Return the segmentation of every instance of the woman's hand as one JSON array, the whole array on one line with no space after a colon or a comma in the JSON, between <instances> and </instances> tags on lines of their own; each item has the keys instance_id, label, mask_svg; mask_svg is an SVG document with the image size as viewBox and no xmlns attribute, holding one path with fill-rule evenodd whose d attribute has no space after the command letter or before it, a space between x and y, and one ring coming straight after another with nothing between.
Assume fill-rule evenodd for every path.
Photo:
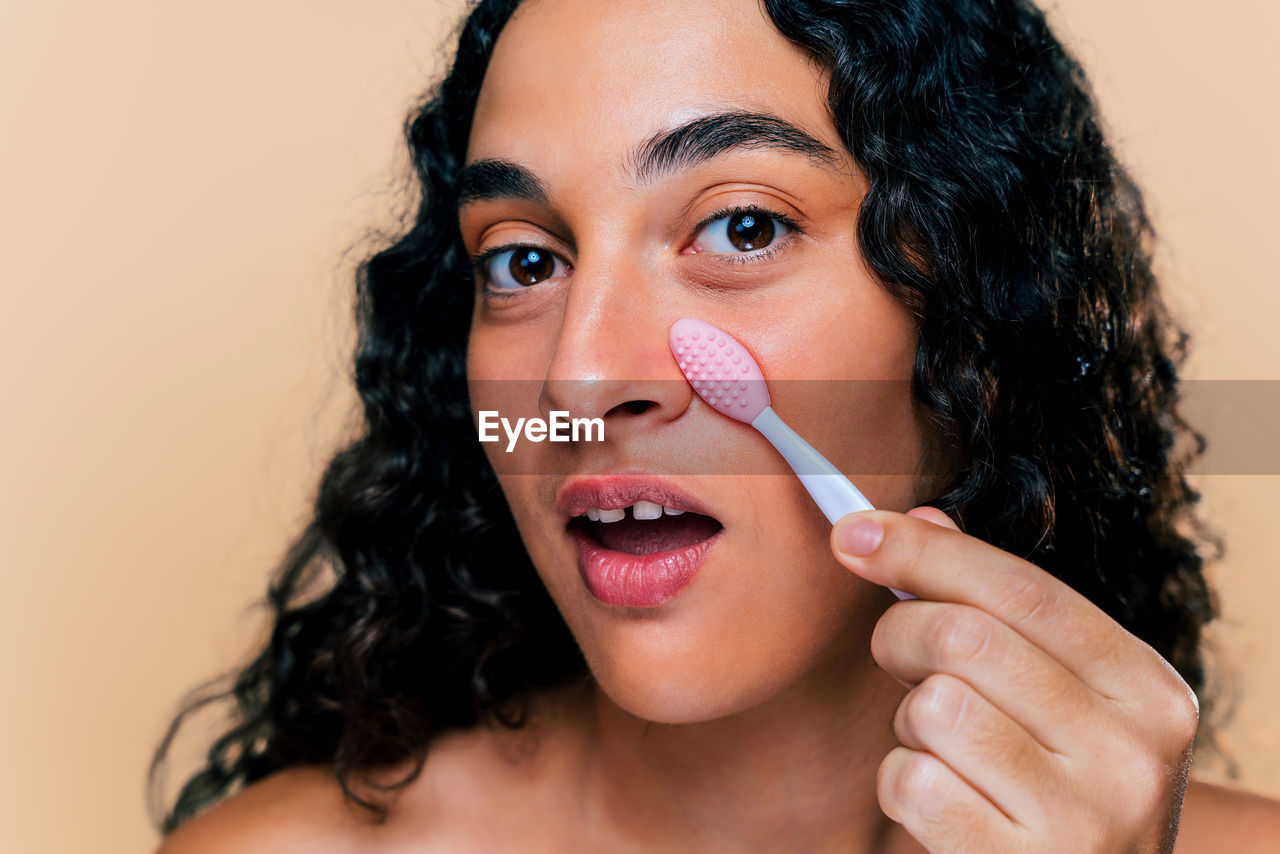
<instances>
[{"instance_id":1,"label":"woman's hand","mask_svg":"<svg viewBox=\"0 0 1280 854\"><path fill-rule=\"evenodd\" d=\"M1067 585L1032 564L960 531L940 510L921 507L904 514L873 510L844 517L832 531L832 548L843 565L871 582L907 591L921 598L894 603L879 620L870 644L877 663L910 689L897 710L892 726L901 744L883 759L876 780L881 809L932 852L1169 852L1173 849L1199 707L1193 691L1160 655Z\"/></svg>"}]
</instances>

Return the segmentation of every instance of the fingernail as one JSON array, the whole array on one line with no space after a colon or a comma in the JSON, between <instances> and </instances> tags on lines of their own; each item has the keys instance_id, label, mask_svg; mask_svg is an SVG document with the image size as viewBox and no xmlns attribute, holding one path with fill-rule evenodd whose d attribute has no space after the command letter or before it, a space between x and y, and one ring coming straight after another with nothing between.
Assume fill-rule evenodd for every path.
<instances>
[{"instance_id":1,"label":"fingernail","mask_svg":"<svg viewBox=\"0 0 1280 854\"><path fill-rule=\"evenodd\" d=\"M837 546L845 553L858 556L866 556L872 554L884 538L885 530L881 524L871 519L857 519L843 524L837 535Z\"/></svg>"}]
</instances>

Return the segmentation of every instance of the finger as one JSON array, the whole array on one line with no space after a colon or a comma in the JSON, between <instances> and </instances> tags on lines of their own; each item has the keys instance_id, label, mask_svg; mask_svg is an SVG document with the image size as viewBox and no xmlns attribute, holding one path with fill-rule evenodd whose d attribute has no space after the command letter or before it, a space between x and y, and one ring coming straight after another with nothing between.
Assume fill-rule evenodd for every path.
<instances>
[{"instance_id":1,"label":"finger","mask_svg":"<svg viewBox=\"0 0 1280 854\"><path fill-rule=\"evenodd\" d=\"M906 695L894 715L894 731L903 746L933 754L1010 818L1026 828L1043 828L1047 822L1043 804L1059 799L1060 783L1065 777L1066 769L1015 721L985 699L967 683L947 674L933 674Z\"/></svg>"},{"instance_id":2,"label":"finger","mask_svg":"<svg viewBox=\"0 0 1280 854\"><path fill-rule=\"evenodd\" d=\"M888 817L902 824L907 831L931 852L985 852L1018 850L1022 833L1019 827L986 798L975 790L941 760L932 754L905 747L895 747L882 761L877 774L877 794L881 808Z\"/></svg>"},{"instance_id":3,"label":"finger","mask_svg":"<svg viewBox=\"0 0 1280 854\"><path fill-rule=\"evenodd\" d=\"M1099 693L1111 699L1139 700L1157 684L1167 688L1168 668L1151 649L1068 585L1028 562L965 533L936 525L918 517L873 509L844 516L833 529L831 544L836 558L850 570L879 585L905 590L923 599L972 605L1000 620L1046 652Z\"/></svg>"},{"instance_id":4,"label":"finger","mask_svg":"<svg viewBox=\"0 0 1280 854\"><path fill-rule=\"evenodd\" d=\"M901 683L915 685L924 682L931 674L942 673L961 679L1001 712L1019 724L1043 749L1067 756L1088 742L1088 734L1080 728L1093 728L1116 717L1116 709L1048 654L990 615L972 606L912 599L889 607L878 621L871 637L871 652L877 663Z\"/></svg>"}]
</instances>

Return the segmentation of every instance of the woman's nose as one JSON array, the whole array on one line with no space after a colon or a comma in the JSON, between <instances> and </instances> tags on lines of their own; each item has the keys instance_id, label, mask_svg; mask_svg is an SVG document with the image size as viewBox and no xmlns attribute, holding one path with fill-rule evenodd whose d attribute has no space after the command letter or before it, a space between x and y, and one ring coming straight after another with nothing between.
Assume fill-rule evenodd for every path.
<instances>
[{"instance_id":1,"label":"woman's nose","mask_svg":"<svg viewBox=\"0 0 1280 854\"><path fill-rule=\"evenodd\" d=\"M618 431L640 428L675 419L688 408L693 392L680 373L667 345L669 327L679 316L664 310L662 299L633 272L592 273L580 266L575 272L568 291L559 334L539 397L539 407L544 418L553 410L567 411L570 418L603 418L606 437L621 438Z\"/></svg>"}]
</instances>

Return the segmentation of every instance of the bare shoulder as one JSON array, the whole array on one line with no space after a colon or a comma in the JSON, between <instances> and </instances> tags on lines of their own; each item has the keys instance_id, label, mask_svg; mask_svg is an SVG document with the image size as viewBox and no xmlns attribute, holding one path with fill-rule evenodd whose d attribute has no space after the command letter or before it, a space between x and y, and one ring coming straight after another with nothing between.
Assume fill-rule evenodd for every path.
<instances>
[{"instance_id":1,"label":"bare shoulder","mask_svg":"<svg viewBox=\"0 0 1280 854\"><path fill-rule=\"evenodd\" d=\"M246 788L184 823L164 840L157 854L210 854L233 851L248 854L275 852L304 852L308 854L351 854L362 849L363 838L368 833L347 803L331 768L306 766L283 770Z\"/></svg>"},{"instance_id":2,"label":"bare shoulder","mask_svg":"<svg viewBox=\"0 0 1280 854\"><path fill-rule=\"evenodd\" d=\"M368 812L347 800L331 767L310 766L287 769L258 782L186 822L166 839L156 854L281 854L363 854L410 851L421 854L437 851L538 849L529 832L536 828L551 837L562 835L568 778L577 755L577 741L573 737L573 704L570 694L558 691L533 702L527 725L514 730L487 724L443 733L432 742L422 771L391 800L387 820L376 823ZM402 779L409 768L388 769L380 782Z\"/></svg>"},{"instance_id":3,"label":"bare shoulder","mask_svg":"<svg viewBox=\"0 0 1280 854\"><path fill-rule=\"evenodd\" d=\"M1280 801L1247 791L1193 779L1188 785L1185 796L1175 854L1208 854L1226 851L1242 854L1253 852L1274 852L1280 836Z\"/></svg>"}]
</instances>

